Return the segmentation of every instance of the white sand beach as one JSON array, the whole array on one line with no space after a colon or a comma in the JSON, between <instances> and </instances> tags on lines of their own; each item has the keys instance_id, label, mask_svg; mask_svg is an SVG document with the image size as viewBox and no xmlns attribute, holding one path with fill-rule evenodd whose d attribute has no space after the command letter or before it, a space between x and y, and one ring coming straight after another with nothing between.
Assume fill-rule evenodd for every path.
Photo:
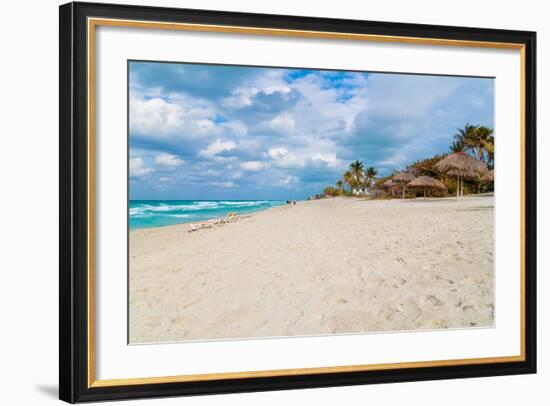
<instances>
[{"instance_id":1,"label":"white sand beach","mask_svg":"<svg viewBox=\"0 0 550 406\"><path fill-rule=\"evenodd\" d=\"M334 198L305 202L256 213L215 228L188 232L189 224L130 231L129 329L131 343L259 337L332 334L425 329L468 328L494 325L493 225L493 196L468 196L463 198L369 201L351 198Z\"/></svg>"}]
</instances>

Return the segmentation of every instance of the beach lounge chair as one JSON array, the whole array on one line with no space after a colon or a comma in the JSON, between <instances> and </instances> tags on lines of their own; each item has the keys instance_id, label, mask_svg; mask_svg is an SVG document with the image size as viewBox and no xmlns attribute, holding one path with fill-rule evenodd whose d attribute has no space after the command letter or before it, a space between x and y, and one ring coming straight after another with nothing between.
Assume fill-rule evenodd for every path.
<instances>
[{"instance_id":1,"label":"beach lounge chair","mask_svg":"<svg viewBox=\"0 0 550 406\"><path fill-rule=\"evenodd\" d=\"M207 223L211 224L213 226L222 225L224 223L224 219L222 218L213 218L215 219L208 220Z\"/></svg>"},{"instance_id":2,"label":"beach lounge chair","mask_svg":"<svg viewBox=\"0 0 550 406\"><path fill-rule=\"evenodd\" d=\"M229 223L237 221L239 218L238 213L236 212L231 212L227 214L228 215L224 218L224 222L227 223Z\"/></svg>"},{"instance_id":3,"label":"beach lounge chair","mask_svg":"<svg viewBox=\"0 0 550 406\"><path fill-rule=\"evenodd\" d=\"M230 212L224 217L211 219L205 222L197 223L191 223L189 231L196 231L202 229L209 228L213 228L217 226L238 221L239 217L237 212Z\"/></svg>"},{"instance_id":4,"label":"beach lounge chair","mask_svg":"<svg viewBox=\"0 0 550 406\"><path fill-rule=\"evenodd\" d=\"M204 222L202 223L192 223L191 222L189 231L196 231L202 229L209 228L213 228L214 226L212 223L208 222Z\"/></svg>"}]
</instances>

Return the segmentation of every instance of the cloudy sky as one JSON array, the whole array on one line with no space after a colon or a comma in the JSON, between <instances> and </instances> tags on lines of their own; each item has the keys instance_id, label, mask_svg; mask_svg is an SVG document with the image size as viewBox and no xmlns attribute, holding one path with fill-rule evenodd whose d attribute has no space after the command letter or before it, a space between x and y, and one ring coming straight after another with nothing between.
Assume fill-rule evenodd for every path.
<instances>
[{"instance_id":1,"label":"cloudy sky","mask_svg":"<svg viewBox=\"0 0 550 406\"><path fill-rule=\"evenodd\" d=\"M358 159L378 169L380 177L415 160L446 152L456 130L468 122L493 127L493 79L312 70L137 62L130 62L129 122L130 136L130 199L302 199L317 193L339 179L351 161Z\"/></svg>"}]
</instances>

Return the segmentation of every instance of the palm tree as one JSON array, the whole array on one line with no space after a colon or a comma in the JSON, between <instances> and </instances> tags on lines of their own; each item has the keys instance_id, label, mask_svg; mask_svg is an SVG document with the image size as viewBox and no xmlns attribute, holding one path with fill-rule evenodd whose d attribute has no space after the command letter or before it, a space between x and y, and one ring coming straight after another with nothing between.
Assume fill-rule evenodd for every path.
<instances>
[{"instance_id":1,"label":"palm tree","mask_svg":"<svg viewBox=\"0 0 550 406\"><path fill-rule=\"evenodd\" d=\"M327 196L332 196L330 197L337 195L337 191L334 187L330 186L327 186L323 191L324 195Z\"/></svg>"},{"instance_id":2,"label":"palm tree","mask_svg":"<svg viewBox=\"0 0 550 406\"><path fill-rule=\"evenodd\" d=\"M464 146L461 142L455 140L450 146L450 148L451 152L455 153L457 152L461 152L463 151L465 147Z\"/></svg>"},{"instance_id":3,"label":"palm tree","mask_svg":"<svg viewBox=\"0 0 550 406\"><path fill-rule=\"evenodd\" d=\"M467 123L463 129L458 129L458 133L454 135L454 142L450 145L451 152L470 151L480 160L490 163L494 160L494 130L486 126L474 125Z\"/></svg>"},{"instance_id":4,"label":"palm tree","mask_svg":"<svg viewBox=\"0 0 550 406\"><path fill-rule=\"evenodd\" d=\"M374 167L370 166L372 167L368 167L365 173L366 181L366 188L369 188L375 178L377 174L377 170Z\"/></svg>"},{"instance_id":5,"label":"palm tree","mask_svg":"<svg viewBox=\"0 0 550 406\"><path fill-rule=\"evenodd\" d=\"M336 183L339 193L340 194L342 194L344 183L342 180L338 180Z\"/></svg>"},{"instance_id":6,"label":"palm tree","mask_svg":"<svg viewBox=\"0 0 550 406\"><path fill-rule=\"evenodd\" d=\"M476 153L478 159L483 160L487 157L487 163L492 162L494 158L494 130L491 128L483 126L478 126L476 132L472 136L468 143L468 147Z\"/></svg>"},{"instance_id":7,"label":"palm tree","mask_svg":"<svg viewBox=\"0 0 550 406\"><path fill-rule=\"evenodd\" d=\"M353 176L350 170L349 170L344 173L343 178L344 182L347 183L350 188L350 189L354 189L356 185L355 186L355 181Z\"/></svg>"},{"instance_id":8,"label":"palm tree","mask_svg":"<svg viewBox=\"0 0 550 406\"><path fill-rule=\"evenodd\" d=\"M458 132L454 135L454 141L450 149L454 152L458 152L463 151L468 148L468 142L473 136L477 129L477 126L466 123L463 129L457 129Z\"/></svg>"},{"instance_id":9,"label":"palm tree","mask_svg":"<svg viewBox=\"0 0 550 406\"><path fill-rule=\"evenodd\" d=\"M354 187L354 188L359 189L364 183L364 167L362 162L358 160L352 162L349 167L349 171L353 179Z\"/></svg>"}]
</instances>

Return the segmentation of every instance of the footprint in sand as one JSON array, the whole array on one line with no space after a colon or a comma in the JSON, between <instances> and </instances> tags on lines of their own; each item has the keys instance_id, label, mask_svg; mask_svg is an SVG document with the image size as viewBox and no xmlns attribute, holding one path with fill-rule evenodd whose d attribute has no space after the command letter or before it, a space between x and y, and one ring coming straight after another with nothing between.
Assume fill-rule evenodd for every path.
<instances>
[{"instance_id":1,"label":"footprint in sand","mask_svg":"<svg viewBox=\"0 0 550 406\"><path fill-rule=\"evenodd\" d=\"M389 309L385 314L386 316L386 320L394 322L398 325L403 327L407 325L411 322L415 322L421 315L422 311L419 307L416 302L410 300L403 303L399 303L399 306L394 308Z\"/></svg>"},{"instance_id":2,"label":"footprint in sand","mask_svg":"<svg viewBox=\"0 0 550 406\"><path fill-rule=\"evenodd\" d=\"M445 303L439 299L435 296L434 295L430 295L426 297L426 301L427 301L434 306L441 306Z\"/></svg>"}]
</instances>

